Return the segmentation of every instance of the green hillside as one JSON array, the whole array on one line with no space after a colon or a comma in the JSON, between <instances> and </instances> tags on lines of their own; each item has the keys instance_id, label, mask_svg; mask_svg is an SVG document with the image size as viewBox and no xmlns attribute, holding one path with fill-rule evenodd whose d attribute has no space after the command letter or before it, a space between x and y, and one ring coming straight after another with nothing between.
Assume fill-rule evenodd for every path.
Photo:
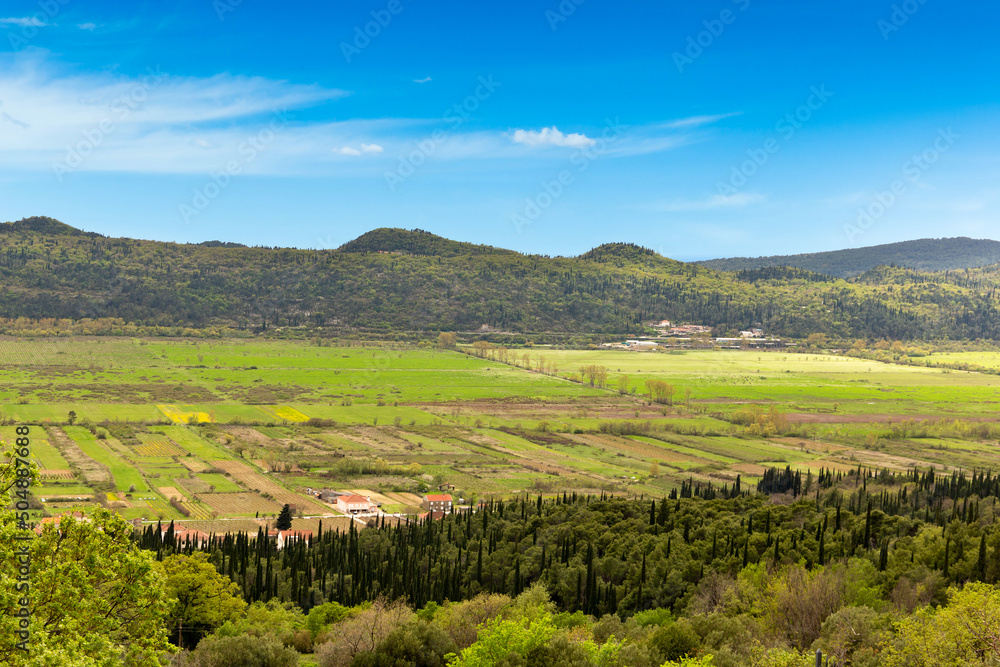
<instances>
[{"instance_id":1,"label":"green hillside","mask_svg":"<svg viewBox=\"0 0 1000 667\"><path fill-rule=\"evenodd\" d=\"M847 278L857 275L881 265L895 265L922 271L947 271L978 267L1000 263L1000 242L959 237L938 239L923 239L883 245L816 253L751 258L742 257L708 260L699 263L707 267L722 271L735 271L776 266L790 266L838 277Z\"/></svg>"},{"instance_id":2,"label":"green hillside","mask_svg":"<svg viewBox=\"0 0 1000 667\"><path fill-rule=\"evenodd\" d=\"M650 250L627 244L606 244L576 258L537 256L453 241L421 231L377 229L335 250L246 247L231 243L181 244L107 237L77 231L54 220L35 218L5 225L0 236L0 318L115 318L136 324L197 327L218 326L267 331L279 327L320 327L363 332L476 331L484 325L509 333L622 334L641 332L646 321L662 319L714 326L720 334L756 325L774 334L797 337L819 332L841 337L916 339L929 337L1000 338L1000 323L991 300L996 280L993 274L920 273L895 269L846 281L800 269L766 268L729 273L667 259Z\"/></svg>"}]
</instances>

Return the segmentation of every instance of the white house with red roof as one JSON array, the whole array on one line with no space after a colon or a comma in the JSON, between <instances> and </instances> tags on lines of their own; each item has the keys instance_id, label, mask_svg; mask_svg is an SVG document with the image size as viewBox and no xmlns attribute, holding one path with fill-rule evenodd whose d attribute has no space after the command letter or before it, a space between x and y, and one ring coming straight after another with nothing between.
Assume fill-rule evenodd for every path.
<instances>
[{"instance_id":1,"label":"white house with red roof","mask_svg":"<svg viewBox=\"0 0 1000 667\"><path fill-rule=\"evenodd\" d=\"M180 524L174 522L173 526L174 530L173 534L176 545L181 546L189 543L195 547L200 548L207 544L211 537L209 533L202 531L187 528ZM161 537L165 537L171 524L165 525L160 525Z\"/></svg>"},{"instance_id":2,"label":"white house with red roof","mask_svg":"<svg viewBox=\"0 0 1000 667\"><path fill-rule=\"evenodd\" d=\"M78 521L86 522L90 522L90 518L85 516L83 512L76 511L71 513L64 513L63 515L52 517L44 517L41 519L41 523L35 526L34 532L40 536L46 523L55 525L57 530L59 529L62 519L67 517L72 518Z\"/></svg>"},{"instance_id":3,"label":"white house with red roof","mask_svg":"<svg viewBox=\"0 0 1000 667\"><path fill-rule=\"evenodd\" d=\"M377 509L377 505L368 497L355 494L337 496L336 505L337 509L348 514L366 513Z\"/></svg>"},{"instance_id":4,"label":"white house with red roof","mask_svg":"<svg viewBox=\"0 0 1000 667\"><path fill-rule=\"evenodd\" d=\"M277 531L276 542L277 549L281 549L295 541L307 541L312 538L313 532L309 530L286 530L282 531Z\"/></svg>"}]
</instances>

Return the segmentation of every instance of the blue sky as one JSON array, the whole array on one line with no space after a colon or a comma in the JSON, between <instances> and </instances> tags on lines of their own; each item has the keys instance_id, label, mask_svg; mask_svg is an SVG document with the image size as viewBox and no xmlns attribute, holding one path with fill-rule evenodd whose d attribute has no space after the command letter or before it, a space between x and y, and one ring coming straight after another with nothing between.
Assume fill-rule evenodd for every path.
<instances>
[{"instance_id":1,"label":"blue sky","mask_svg":"<svg viewBox=\"0 0 1000 667\"><path fill-rule=\"evenodd\" d=\"M1000 238L1000 50L995 31L1000 9L996 2L843 0L833 4L782 0L708 0L695 3L580 0L467 2L406 0L277 3L243 0L120 3L72 0L12 1L0 8L0 221L45 214L102 234L187 242L216 239L271 246L334 247L377 226L420 228L456 239L551 255L574 255L607 241L631 241L678 259L810 252L927 237Z\"/></svg>"}]
</instances>

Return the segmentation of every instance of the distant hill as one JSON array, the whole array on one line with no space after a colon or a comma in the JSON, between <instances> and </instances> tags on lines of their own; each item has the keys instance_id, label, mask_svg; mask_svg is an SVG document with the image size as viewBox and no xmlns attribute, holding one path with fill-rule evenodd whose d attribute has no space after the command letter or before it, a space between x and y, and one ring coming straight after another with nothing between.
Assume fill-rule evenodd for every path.
<instances>
[{"instance_id":1,"label":"distant hill","mask_svg":"<svg viewBox=\"0 0 1000 667\"><path fill-rule=\"evenodd\" d=\"M575 259L591 263L598 263L611 267L636 269L654 272L663 271L673 273L681 270L685 265L698 270L692 265L686 265L682 262L667 258L650 249L631 243L608 243L597 247L579 256Z\"/></svg>"},{"instance_id":2,"label":"distant hill","mask_svg":"<svg viewBox=\"0 0 1000 667\"><path fill-rule=\"evenodd\" d=\"M24 231L31 231L49 235L86 236L96 238L103 238L102 235L92 232L85 232L55 219L43 216L33 216L14 222L8 222L0 223L0 233L14 233Z\"/></svg>"},{"instance_id":3,"label":"distant hill","mask_svg":"<svg viewBox=\"0 0 1000 667\"><path fill-rule=\"evenodd\" d=\"M1000 265L971 271L931 272L884 266L847 280L799 268L765 266L728 273L670 259L635 244L607 243L577 257L550 257L455 241L420 230L375 229L335 250L253 247L216 240L196 245L107 237L82 231L50 218L37 217L0 225L0 328L14 322L34 321L42 330L58 319L114 322L117 331L123 322L162 327L227 327L260 332L294 328L392 335L407 333L433 340L439 331L480 331L484 324L501 336L572 339L579 335L632 335L646 331L648 322L664 320L709 326L726 335L756 325L775 335L800 338L820 332L843 339L1000 338L1000 313L995 306L1000 287ZM902 262L899 256L867 248L878 257L871 263ZM953 239L959 247L984 243Z\"/></svg>"},{"instance_id":4,"label":"distant hill","mask_svg":"<svg viewBox=\"0 0 1000 667\"><path fill-rule=\"evenodd\" d=\"M852 249L795 255L750 258L740 257L702 261L701 265L720 271L736 271L777 266L790 266L828 275L845 278L856 276L881 265L894 265L922 271L945 271L979 267L1000 263L1000 241L958 238L924 239Z\"/></svg>"},{"instance_id":5,"label":"distant hill","mask_svg":"<svg viewBox=\"0 0 1000 667\"><path fill-rule=\"evenodd\" d=\"M454 241L420 229L408 230L397 228L379 228L366 233L342 245L338 251L350 253L396 253L418 255L448 257L466 254L479 254L499 252L510 253L490 246Z\"/></svg>"}]
</instances>

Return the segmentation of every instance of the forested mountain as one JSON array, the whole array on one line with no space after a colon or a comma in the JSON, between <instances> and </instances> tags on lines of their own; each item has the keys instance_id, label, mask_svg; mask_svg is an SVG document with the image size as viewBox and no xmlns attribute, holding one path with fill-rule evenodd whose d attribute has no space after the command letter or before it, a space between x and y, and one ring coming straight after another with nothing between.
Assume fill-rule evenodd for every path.
<instances>
[{"instance_id":1,"label":"forested mountain","mask_svg":"<svg viewBox=\"0 0 1000 667\"><path fill-rule=\"evenodd\" d=\"M361 253L394 253L451 257L464 254L486 254L493 253L516 254L511 251L496 248L489 246L453 241L419 229L409 230L394 228L380 228L366 233L340 247L340 252Z\"/></svg>"},{"instance_id":2,"label":"forested mountain","mask_svg":"<svg viewBox=\"0 0 1000 667\"><path fill-rule=\"evenodd\" d=\"M852 249L806 254L750 258L742 257L708 260L698 263L704 266L721 271L733 271L778 266L789 266L843 278L849 278L882 265L891 264L922 271L945 271L979 267L1000 263L1000 241L958 238L924 239Z\"/></svg>"},{"instance_id":3,"label":"forested mountain","mask_svg":"<svg viewBox=\"0 0 1000 667\"><path fill-rule=\"evenodd\" d=\"M136 324L191 327L224 326L254 330L301 326L392 332L471 331L484 326L520 333L637 333L648 320L662 319L714 326L720 334L758 325L777 335L800 337L817 331L844 338L1000 338L1000 318L992 303L1000 276L994 268L970 272L923 273L888 267L848 281L802 270L777 267L725 273L664 258L653 251L628 244L606 244L576 258L525 255L507 250L452 241L426 232L384 229L372 231L336 250L247 247L232 243L181 244L108 237L79 231L49 218L33 218L0 226L0 318L116 318Z\"/></svg>"},{"instance_id":4,"label":"forested mountain","mask_svg":"<svg viewBox=\"0 0 1000 667\"><path fill-rule=\"evenodd\" d=\"M36 232L47 235L60 235L96 237L104 238L99 234L80 230L52 218L41 216L34 216L14 222L0 223L0 234L16 234L22 232Z\"/></svg>"}]
</instances>

